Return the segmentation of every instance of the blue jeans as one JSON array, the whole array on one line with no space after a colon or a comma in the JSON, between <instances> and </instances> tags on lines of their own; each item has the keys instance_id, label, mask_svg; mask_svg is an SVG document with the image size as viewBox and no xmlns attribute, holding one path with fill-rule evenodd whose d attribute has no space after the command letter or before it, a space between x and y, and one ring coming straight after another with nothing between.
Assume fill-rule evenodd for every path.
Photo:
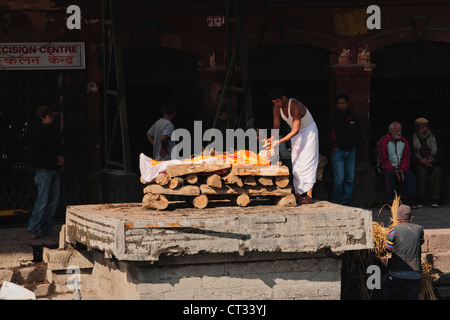
<instances>
[{"instance_id":1,"label":"blue jeans","mask_svg":"<svg viewBox=\"0 0 450 320\"><path fill-rule=\"evenodd\" d=\"M337 150L332 150L330 154L330 159L331 161L334 179L333 189L331 201L335 203L342 204L346 204L350 201L353 189L353 185L355 173L355 149L349 151Z\"/></svg>"},{"instance_id":2,"label":"blue jeans","mask_svg":"<svg viewBox=\"0 0 450 320\"><path fill-rule=\"evenodd\" d=\"M60 172L56 170L37 169L34 179L37 189L37 196L27 230L28 232L37 233L39 229L44 233L48 233L53 232L53 226L52 222L58 205L60 193Z\"/></svg>"}]
</instances>

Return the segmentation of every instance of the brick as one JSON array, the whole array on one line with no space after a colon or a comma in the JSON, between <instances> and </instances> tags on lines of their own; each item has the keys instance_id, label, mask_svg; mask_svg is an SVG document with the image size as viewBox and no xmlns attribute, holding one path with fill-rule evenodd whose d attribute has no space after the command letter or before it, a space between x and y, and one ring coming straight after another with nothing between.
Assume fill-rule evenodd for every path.
<instances>
[{"instance_id":1,"label":"brick","mask_svg":"<svg viewBox=\"0 0 450 320\"><path fill-rule=\"evenodd\" d=\"M425 242L422 246L422 252L450 252L450 229L428 229L424 230L425 236Z\"/></svg>"},{"instance_id":2,"label":"brick","mask_svg":"<svg viewBox=\"0 0 450 320\"><path fill-rule=\"evenodd\" d=\"M19 284L33 283L42 282L46 281L46 268L44 264L38 264L27 267L25 267L19 268L14 271L13 280L14 283Z\"/></svg>"},{"instance_id":3,"label":"brick","mask_svg":"<svg viewBox=\"0 0 450 320\"><path fill-rule=\"evenodd\" d=\"M0 269L0 288L3 281L6 281L11 282L14 272L13 270L9 269Z\"/></svg>"},{"instance_id":4,"label":"brick","mask_svg":"<svg viewBox=\"0 0 450 320\"><path fill-rule=\"evenodd\" d=\"M36 297L42 297L51 295L53 292L53 288L50 283L41 283L36 285L35 285L33 289L32 290L35 294Z\"/></svg>"},{"instance_id":5,"label":"brick","mask_svg":"<svg viewBox=\"0 0 450 320\"><path fill-rule=\"evenodd\" d=\"M91 268L94 266L90 260L90 253L86 251L79 251L70 247L65 250L44 248L43 253L43 261L47 264L49 269L54 270L67 270L71 266L76 266L81 269L87 268Z\"/></svg>"},{"instance_id":6,"label":"brick","mask_svg":"<svg viewBox=\"0 0 450 320\"><path fill-rule=\"evenodd\" d=\"M10 268L19 267L32 264L34 257L33 253L33 249L31 245L21 245L23 244L17 245L8 244L6 245L0 245L0 268Z\"/></svg>"}]
</instances>

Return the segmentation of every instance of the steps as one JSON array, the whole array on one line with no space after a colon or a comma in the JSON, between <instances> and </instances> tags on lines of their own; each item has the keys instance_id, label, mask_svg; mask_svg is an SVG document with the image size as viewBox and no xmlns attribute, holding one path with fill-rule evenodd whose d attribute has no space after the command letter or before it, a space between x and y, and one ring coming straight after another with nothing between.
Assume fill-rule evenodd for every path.
<instances>
[{"instance_id":1,"label":"steps","mask_svg":"<svg viewBox=\"0 0 450 320\"><path fill-rule=\"evenodd\" d=\"M67 250L58 250L60 237L59 236L43 237L36 239L28 239L25 228L0 228L0 287L4 281L12 282L34 292L38 300L74 300L74 294L69 290L65 289L61 281L56 283L54 273L49 267L48 252L52 251L56 252L54 261L59 261L59 268L53 261L50 267L54 269L63 268L63 261L76 264L79 261L73 259L67 258L67 254L60 254ZM83 298L88 299L96 299L96 297L87 293ZM62 226L56 226L55 230L59 231ZM71 274L67 274L66 280Z\"/></svg>"},{"instance_id":2,"label":"steps","mask_svg":"<svg viewBox=\"0 0 450 320\"><path fill-rule=\"evenodd\" d=\"M436 297L440 300L450 300L450 229L425 229L425 242L422 247L422 258L433 266L433 270L435 271L437 276L436 279L433 283Z\"/></svg>"}]
</instances>

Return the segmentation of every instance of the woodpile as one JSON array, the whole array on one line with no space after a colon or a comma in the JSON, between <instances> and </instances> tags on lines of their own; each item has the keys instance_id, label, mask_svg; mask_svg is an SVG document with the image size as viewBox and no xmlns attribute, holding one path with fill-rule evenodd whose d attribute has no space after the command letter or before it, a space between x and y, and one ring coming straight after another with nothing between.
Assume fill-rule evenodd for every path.
<instances>
[{"instance_id":1,"label":"woodpile","mask_svg":"<svg viewBox=\"0 0 450 320\"><path fill-rule=\"evenodd\" d=\"M211 198L229 199L232 204L244 207L250 204L253 198L270 198L273 204L281 206L296 206L295 197L289 184L289 171L287 167L276 165L240 165L210 163L192 164L191 163L169 165L165 171L160 173L152 182L148 183L141 179L142 184L146 184L142 204L145 208L164 210L170 205L167 196L177 196L193 206L200 209L207 207Z\"/></svg>"}]
</instances>

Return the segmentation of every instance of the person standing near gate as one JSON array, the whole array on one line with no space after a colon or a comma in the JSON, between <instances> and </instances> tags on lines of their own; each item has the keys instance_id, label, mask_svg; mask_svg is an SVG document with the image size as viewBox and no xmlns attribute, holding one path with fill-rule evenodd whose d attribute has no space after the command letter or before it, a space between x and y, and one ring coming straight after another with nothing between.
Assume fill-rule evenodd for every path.
<instances>
[{"instance_id":1,"label":"person standing near gate","mask_svg":"<svg viewBox=\"0 0 450 320\"><path fill-rule=\"evenodd\" d=\"M36 171L34 179L37 189L37 195L32 213L27 230L29 238L37 238L40 232L44 235L53 235L54 230L52 222L58 205L60 194L60 167L65 164L65 158L63 155L63 147L59 136L53 125L55 117L58 113L53 111L49 106L42 106L37 109L37 115L41 121L33 125L30 132L29 151L29 156L30 164Z\"/></svg>"},{"instance_id":2,"label":"person standing near gate","mask_svg":"<svg viewBox=\"0 0 450 320\"><path fill-rule=\"evenodd\" d=\"M333 175L334 179L332 196L331 201L338 204L348 204L351 198L353 190L353 185L355 173L355 148L360 136L360 128L358 119L353 113L349 111L349 97L345 94L339 94L336 98L336 110L331 113L328 118L328 122L329 138L331 143L330 148L330 159L332 166Z\"/></svg>"},{"instance_id":3,"label":"person standing near gate","mask_svg":"<svg viewBox=\"0 0 450 320\"><path fill-rule=\"evenodd\" d=\"M176 109L174 104L170 103L165 103L167 104L163 107L162 114L163 116L152 125L148 130L146 134L148 140L153 146L153 159L157 161L162 161L171 160L171 153L174 146L174 142L170 139L174 130L173 120L176 115Z\"/></svg>"}]
</instances>

